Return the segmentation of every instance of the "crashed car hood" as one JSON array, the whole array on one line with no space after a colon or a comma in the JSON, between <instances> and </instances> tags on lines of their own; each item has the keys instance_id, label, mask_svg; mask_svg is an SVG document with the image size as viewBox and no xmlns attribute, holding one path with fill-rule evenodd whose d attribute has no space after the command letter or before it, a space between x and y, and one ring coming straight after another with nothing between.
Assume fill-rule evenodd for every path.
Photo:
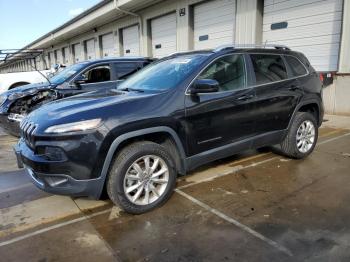
<instances>
[{"instance_id":1,"label":"crashed car hood","mask_svg":"<svg viewBox=\"0 0 350 262\"><path fill-rule=\"evenodd\" d=\"M6 95L10 95L14 93L19 93L24 92L30 90L37 90L39 91L45 89L50 89L55 87L55 85L51 85L47 82L43 82L45 83L40 83L30 84L22 86L12 89L11 89L6 92L2 94Z\"/></svg>"},{"instance_id":2,"label":"crashed car hood","mask_svg":"<svg viewBox=\"0 0 350 262\"><path fill-rule=\"evenodd\" d=\"M88 93L67 98L49 103L32 112L29 116L31 120L35 122L39 121L40 122L44 119L46 119L46 124L53 121L64 122L64 118L75 116L78 118L81 112L91 112L90 116L93 116L95 112L103 110L111 110L111 107L119 106L119 105L127 103L132 103L137 100L144 99L148 97L152 97L161 93L142 92L130 91L130 92L114 90L100 91Z\"/></svg>"}]
</instances>

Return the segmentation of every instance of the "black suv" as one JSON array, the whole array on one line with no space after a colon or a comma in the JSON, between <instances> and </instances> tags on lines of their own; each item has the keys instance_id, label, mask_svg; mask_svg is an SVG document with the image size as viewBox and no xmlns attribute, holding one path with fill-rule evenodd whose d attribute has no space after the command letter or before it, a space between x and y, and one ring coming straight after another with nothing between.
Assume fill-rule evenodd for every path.
<instances>
[{"instance_id":1,"label":"black suv","mask_svg":"<svg viewBox=\"0 0 350 262\"><path fill-rule=\"evenodd\" d=\"M25 116L31 112L44 104L52 101L79 94L96 90L103 90L115 88L118 80L123 80L140 69L152 62L152 59L141 57L125 57L121 58L109 58L87 61L78 63L66 68L48 80L49 82L26 85L12 89L0 95L0 124L7 132L18 137L20 132L19 127L20 123Z\"/></svg>"},{"instance_id":2,"label":"black suv","mask_svg":"<svg viewBox=\"0 0 350 262\"><path fill-rule=\"evenodd\" d=\"M121 84L118 89L101 95L85 94L50 103L31 113L21 124L22 137L15 149L20 167L24 165L35 184L43 190L54 193L98 198L105 188L112 201L128 212L136 214L148 211L164 203L171 195L175 186L177 176L208 162L235 154L243 150L279 144L283 153L291 158L304 158L313 151L318 137L318 130L323 118L323 110L320 79L304 55L284 47L266 48L245 48L224 47L213 50L199 51L171 55L152 64L141 70Z\"/></svg>"}]
</instances>

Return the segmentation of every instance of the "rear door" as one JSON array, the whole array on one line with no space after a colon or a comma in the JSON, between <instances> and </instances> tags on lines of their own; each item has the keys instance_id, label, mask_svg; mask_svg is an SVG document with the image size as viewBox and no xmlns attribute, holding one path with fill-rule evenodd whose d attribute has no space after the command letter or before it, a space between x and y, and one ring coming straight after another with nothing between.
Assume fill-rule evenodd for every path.
<instances>
[{"instance_id":1,"label":"rear door","mask_svg":"<svg viewBox=\"0 0 350 262\"><path fill-rule=\"evenodd\" d=\"M292 76L288 72L284 58L280 55L276 54L250 54L251 62L255 77L256 103L256 109L255 113L256 123L256 135L262 135L270 132L287 129L289 121L297 104L303 93L302 89L297 78Z\"/></svg>"},{"instance_id":2,"label":"rear door","mask_svg":"<svg viewBox=\"0 0 350 262\"><path fill-rule=\"evenodd\" d=\"M188 133L188 152L192 155L196 154L243 140L252 136L254 129L254 89L247 86L247 75L245 63L245 56L240 54L231 54L215 59L196 79L213 79L219 82L219 92L211 93L205 93L193 95L186 95L185 106L186 104L186 118ZM242 146L247 149L249 141Z\"/></svg>"},{"instance_id":3,"label":"rear door","mask_svg":"<svg viewBox=\"0 0 350 262\"><path fill-rule=\"evenodd\" d=\"M124 80L136 72L143 67L142 63L140 62L120 62L116 63L113 63L112 68L112 74L116 76L114 77L118 80Z\"/></svg>"}]
</instances>

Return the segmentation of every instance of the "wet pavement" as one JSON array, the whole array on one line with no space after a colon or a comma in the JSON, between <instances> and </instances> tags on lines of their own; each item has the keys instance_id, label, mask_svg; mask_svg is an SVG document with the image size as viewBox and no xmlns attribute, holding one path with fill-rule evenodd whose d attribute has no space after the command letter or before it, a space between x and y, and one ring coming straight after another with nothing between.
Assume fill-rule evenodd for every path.
<instances>
[{"instance_id":1,"label":"wet pavement","mask_svg":"<svg viewBox=\"0 0 350 262\"><path fill-rule=\"evenodd\" d=\"M62 196L55 196L42 192L32 185L23 170L17 170L11 147L15 143L15 139L0 133L0 261L350 261L350 189L350 117L349 122L339 127L333 123L327 123L321 128L319 142L314 152L304 160L291 160L278 155L278 148L268 148L257 151L249 151L210 164L197 169L188 176L179 178L176 192L164 206L146 214L136 216L125 214L107 200L103 201L94 201L82 198L74 199Z\"/></svg>"}]
</instances>

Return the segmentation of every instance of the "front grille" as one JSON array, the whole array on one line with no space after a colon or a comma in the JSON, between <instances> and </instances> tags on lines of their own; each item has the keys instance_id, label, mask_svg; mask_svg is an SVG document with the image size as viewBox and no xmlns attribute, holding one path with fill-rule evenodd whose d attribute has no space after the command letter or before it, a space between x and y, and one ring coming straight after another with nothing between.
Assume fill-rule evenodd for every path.
<instances>
[{"instance_id":1,"label":"front grille","mask_svg":"<svg viewBox=\"0 0 350 262\"><path fill-rule=\"evenodd\" d=\"M34 149L35 145L35 138L34 133L35 135L35 130L37 129L37 125L30 121L24 120L21 123L20 127L21 129L21 136L29 147L32 149Z\"/></svg>"}]
</instances>

